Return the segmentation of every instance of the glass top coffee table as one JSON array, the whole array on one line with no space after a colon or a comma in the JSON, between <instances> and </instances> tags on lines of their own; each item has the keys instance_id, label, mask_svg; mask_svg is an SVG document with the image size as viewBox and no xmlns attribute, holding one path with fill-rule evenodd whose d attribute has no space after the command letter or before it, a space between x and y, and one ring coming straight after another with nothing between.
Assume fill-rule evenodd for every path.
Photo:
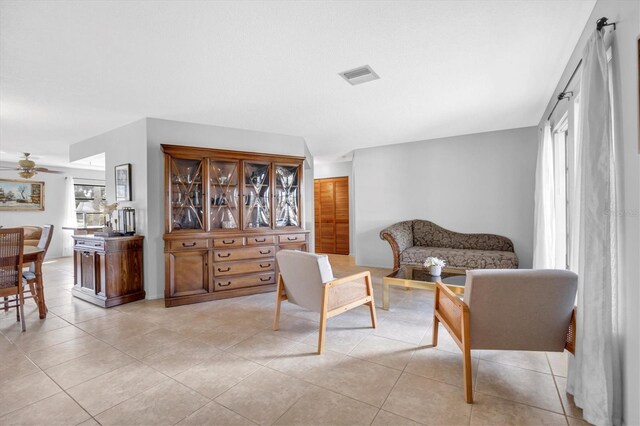
<instances>
[{"instance_id":1,"label":"glass top coffee table","mask_svg":"<svg viewBox=\"0 0 640 426\"><path fill-rule=\"evenodd\" d=\"M417 265L403 265L389 275L383 278L383 309L389 310L389 286L401 286L407 289L413 288L424 289L435 289L435 282L440 282L446 285L456 294L463 294L466 277L466 269L454 267L443 267L441 276L437 277L430 275L427 268Z\"/></svg>"}]
</instances>

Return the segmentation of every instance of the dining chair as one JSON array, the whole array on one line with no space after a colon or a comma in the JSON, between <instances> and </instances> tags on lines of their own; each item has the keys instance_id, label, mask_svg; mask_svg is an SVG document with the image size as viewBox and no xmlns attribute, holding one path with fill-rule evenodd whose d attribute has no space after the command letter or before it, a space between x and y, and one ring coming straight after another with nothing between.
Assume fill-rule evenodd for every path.
<instances>
[{"instance_id":1,"label":"dining chair","mask_svg":"<svg viewBox=\"0 0 640 426\"><path fill-rule=\"evenodd\" d=\"M29 225L25 226L22 226L24 234L24 246L38 246L40 240L42 235L43 229L41 226L36 226Z\"/></svg>"},{"instance_id":2,"label":"dining chair","mask_svg":"<svg viewBox=\"0 0 640 426\"><path fill-rule=\"evenodd\" d=\"M577 288L577 275L571 271L561 270L526 270L505 269L501 270L467 270L463 301L445 285L436 282L432 344L436 348L438 341L438 324L442 323L462 352L465 399L467 403L473 403L471 349L561 352L565 350L575 354L576 322L575 304Z\"/></svg>"},{"instance_id":3,"label":"dining chair","mask_svg":"<svg viewBox=\"0 0 640 426\"><path fill-rule=\"evenodd\" d=\"M23 306L24 305L22 272L24 232L22 228L4 228L0 230L0 296L5 297L5 309L12 308L16 308L17 318L21 322L22 332L26 330Z\"/></svg>"},{"instance_id":4,"label":"dining chair","mask_svg":"<svg viewBox=\"0 0 640 426\"><path fill-rule=\"evenodd\" d=\"M28 292L31 296L24 296L25 299L33 298L37 305L38 302L38 295L35 287L36 281L36 270L35 263L31 261L28 271L23 271L24 285L28 287L28 291L26 288L22 291ZM45 257L53 235L54 225L48 224L43 226L39 241L38 242L37 247L43 249L43 258Z\"/></svg>"},{"instance_id":5,"label":"dining chair","mask_svg":"<svg viewBox=\"0 0 640 426\"><path fill-rule=\"evenodd\" d=\"M285 300L311 311L318 312L320 316L318 347L318 354L323 353L327 319L362 305L368 305L370 313L372 327L376 328L377 323L370 272L366 271L339 279L334 278L328 256L292 250L281 250L276 255L278 265L280 273L278 277L275 314L273 329L278 331L280 318L281 304Z\"/></svg>"}]
</instances>

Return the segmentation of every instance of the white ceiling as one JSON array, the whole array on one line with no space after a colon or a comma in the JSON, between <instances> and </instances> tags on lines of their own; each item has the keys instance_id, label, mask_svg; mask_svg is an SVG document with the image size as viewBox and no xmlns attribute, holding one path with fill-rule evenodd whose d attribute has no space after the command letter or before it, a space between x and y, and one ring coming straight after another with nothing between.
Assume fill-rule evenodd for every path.
<instances>
[{"instance_id":1,"label":"white ceiling","mask_svg":"<svg viewBox=\"0 0 640 426\"><path fill-rule=\"evenodd\" d=\"M68 165L68 145L144 117L157 117L303 136L317 160L333 160L358 148L532 125L538 122L596 1L327 1L307 2L253 1L249 2L197 1L58 1L2 1L0 8L0 160L10 160L17 151L30 151L39 157L41 164ZM349 85L337 73L366 64L370 64L382 79L356 86Z\"/></svg>"}]
</instances>

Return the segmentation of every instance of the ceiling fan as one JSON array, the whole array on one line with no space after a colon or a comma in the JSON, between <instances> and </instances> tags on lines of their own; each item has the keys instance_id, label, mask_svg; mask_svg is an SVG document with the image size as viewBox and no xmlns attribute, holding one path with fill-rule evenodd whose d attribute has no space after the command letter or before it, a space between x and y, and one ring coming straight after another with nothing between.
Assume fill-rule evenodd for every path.
<instances>
[{"instance_id":1,"label":"ceiling fan","mask_svg":"<svg viewBox=\"0 0 640 426\"><path fill-rule=\"evenodd\" d=\"M23 159L18 161L17 167L14 168L10 167L0 167L0 170L18 170L18 175L23 178L28 179L32 177L38 173L64 173L60 171L50 170L46 168L42 167L36 167L36 163L28 157L32 154L24 152Z\"/></svg>"}]
</instances>

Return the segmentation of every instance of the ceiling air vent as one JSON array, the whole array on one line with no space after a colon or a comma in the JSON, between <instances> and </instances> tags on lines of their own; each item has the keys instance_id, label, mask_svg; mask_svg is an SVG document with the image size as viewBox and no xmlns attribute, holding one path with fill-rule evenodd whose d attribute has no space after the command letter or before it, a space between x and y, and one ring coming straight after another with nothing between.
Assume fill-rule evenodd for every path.
<instances>
[{"instance_id":1,"label":"ceiling air vent","mask_svg":"<svg viewBox=\"0 0 640 426\"><path fill-rule=\"evenodd\" d=\"M380 78L374 70L370 66L366 65L353 69L338 74L352 85L355 85L378 79Z\"/></svg>"}]
</instances>

